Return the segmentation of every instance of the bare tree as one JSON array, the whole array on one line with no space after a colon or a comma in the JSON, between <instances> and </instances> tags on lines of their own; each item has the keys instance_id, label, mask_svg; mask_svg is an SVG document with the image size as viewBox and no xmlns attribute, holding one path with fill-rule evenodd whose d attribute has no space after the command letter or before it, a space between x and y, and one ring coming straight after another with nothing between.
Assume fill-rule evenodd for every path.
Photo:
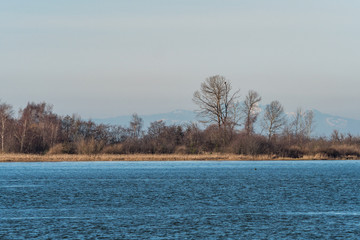
<instances>
[{"instance_id":1,"label":"bare tree","mask_svg":"<svg viewBox=\"0 0 360 240\"><path fill-rule=\"evenodd\" d=\"M291 124L295 137L303 137L310 138L313 131L314 119L314 114L312 110L307 111L303 111L302 108L298 108L292 121Z\"/></svg>"},{"instance_id":2,"label":"bare tree","mask_svg":"<svg viewBox=\"0 0 360 240\"><path fill-rule=\"evenodd\" d=\"M159 121L155 121L150 123L150 125L148 129L148 137L153 138L155 138L161 135L161 134L166 128L165 122L161 120Z\"/></svg>"},{"instance_id":3,"label":"bare tree","mask_svg":"<svg viewBox=\"0 0 360 240\"><path fill-rule=\"evenodd\" d=\"M80 131L81 127L83 121L82 121L80 116L76 114L74 114L71 116L67 115L61 119L61 130L63 141L69 143L71 142L72 143L77 141L81 139L81 135Z\"/></svg>"},{"instance_id":4,"label":"bare tree","mask_svg":"<svg viewBox=\"0 0 360 240\"><path fill-rule=\"evenodd\" d=\"M52 112L52 106L44 102L38 103L32 103L27 104L25 108L19 112L20 116L17 122L16 130L14 135L19 145L20 152L37 152L37 153L46 151L50 147L54 145L57 138L58 130L59 132L60 121L57 115Z\"/></svg>"},{"instance_id":5,"label":"bare tree","mask_svg":"<svg viewBox=\"0 0 360 240\"><path fill-rule=\"evenodd\" d=\"M20 118L18 119L15 133L15 137L17 140L19 144L19 151L22 153L24 150L25 141L26 139L31 119L31 112L28 107L24 109L19 111Z\"/></svg>"},{"instance_id":6,"label":"bare tree","mask_svg":"<svg viewBox=\"0 0 360 240\"><path fill-rule=\"evenodd\" d=\"M311 110L310 110L306 112L304 120L305 120L305 136L308 138L310 138L314 128L314 112Z\"/></svg>"},{"instance_id":7,"label":"bare tree","mask_svg":"<svg viewBox=\"0 0 360 240\"><path fill-rule=\"evenodd\" d=\"M302 109L303 108L297 108L296 112L291 123L291 126L293 130L293 134L297 137L300 135L302 136L304 132L304 113Z\"/></svg>"},{"instance_id":8,"label":"bare tree","mask_svg":"<svg viewBox=\"0 0 360 240\"><path fill-rule=\"evenodd\" d=\"M186 148L186 152L191 154L198 153L202 151L201 146L203 143L203 132L200 128L196 123L192 123L188 125L187 126L184 135L185 144Z\"/></svg>"},{"instance_id":9,"label":"bare tree","mask_svg":"<svg viewBox=\"0 0 360 240\"><path fill-rule=\"evenodd\" d=\"M231 93L232 88L230 82L226 80L223 76L216 75L208 78L202 83L199 91L194 92L193 101L200 107L199 114L200 116L206 119L205 122L212 122L217 123L218 127L225 126L233 126L237 124L238 120L238 109L239 105L237 99L239 96L239 89L233 93Z\"/></svg>"},{"instance_id":10,"label":"bare tree","mask_svg":"<svg viewBox=\"0 0 360 240\"><path fill-rule=\"evenodd\" d=\"M130 122L130 127L131 135L133 138L137 138L140 137L142 126L143 128L143 122L142 118L137 115L139 114L134 113Z\"/></svg>"},{"instance_id":11,"label":"bare tree","mask_svg":"<svg viewBox=\"0 0 360 240\"><path fill-rule=\"evenodd\" d=\"M0 103L0 124L1 134L1 152L4 152L5 150L5 146L4 148L5 142L5 135L7 131L7 124L12 117L13 112L12 107L12 106L5 103Z\"/></svg>"},{"instance_id":12,"label":"bare tree","mask_svg":"<svg viewBox=\"0 0 360 240\"><path fill-rule=\"evenodd\" d=\"M280 103L279 101L273 101L268 105L266 106L265 111L263 122L263 130L267 131L268 139L271 140L274 135L280 130L283 128L286 123L286 119L283 107Z\"/></svg>"},{"instance_id":13,"label":"bare tree","mask_svg":"<svg viewBox=\"0 0 360 240\"><path fill-rule=\"evenodd\" d=\"M261 97L259 95L256 91L250 90L247 95L242 105L242 111L245 117L244 122L244 128L247 135L253 134L254 130L254 126L253 126L256 121L259 114L260 113L257 108L258 107L258 103L261 101Z\"/></svg>"},{"instance_id":14,"label":"bare tree","mask_svg":"<svg viewBox=\"0 0 360 240\"><path fill-rule=\"evenodd\" d=\"M331 140L335 143L341 143L343 141L344 137L344 135L338 131L339 130L334 129L331 135Z\"/></svg>"}]
</instances>

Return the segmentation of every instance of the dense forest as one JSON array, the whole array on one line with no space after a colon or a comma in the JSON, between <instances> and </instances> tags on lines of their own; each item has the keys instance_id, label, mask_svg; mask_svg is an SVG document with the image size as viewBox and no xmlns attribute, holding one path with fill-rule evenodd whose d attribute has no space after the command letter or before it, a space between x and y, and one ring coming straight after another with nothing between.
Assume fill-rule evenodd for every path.
<instances>
[{"instance_id":1,"label":"dense forest","mask_svg":"<svg viewBox=\"0 0 360 240\"><path fill-rule=\"evenodd\" d=\"M137 114L133 114L128 126L97 124L90 120L83 120L77 115L60 116L53 112L52 106L44 102L38 103L29 102L26 107L20 110L16 117L12 106L4 102L0 102L0 131L1 153L68 154L132 154L136 153L159 154L167 153L188 154L213 153L230 153L250 155L274 155L280 157L300 158L304 155L319 155L332 158L360 157L360 137L349 134L343 135L335 131L330 138L320 137L315 138L310 136L314 125L312 112L298 109L292 119L288 120L285 116L282 105L277 101L273 101L266 106L264 113L260 115L258 108L261 98L257 92L249 91L244 100L240 101L239 91L232 92L231 83L221 76L208 77L201 85L201 89L194 93L193 100L199 109L199 123L207 127L201 127L195 123L184 125L168 125L162 121L152 122L147 129L143 129L143 121ZM263 130L261 134L255 133L253 127L256 120L260 122Z\"/></svg>"}]
</instances>

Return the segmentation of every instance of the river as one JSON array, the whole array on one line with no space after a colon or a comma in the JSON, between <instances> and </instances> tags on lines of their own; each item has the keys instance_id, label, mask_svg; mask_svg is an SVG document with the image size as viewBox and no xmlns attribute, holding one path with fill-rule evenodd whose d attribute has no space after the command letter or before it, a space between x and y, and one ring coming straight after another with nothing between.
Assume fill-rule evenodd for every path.
<instances>
[{"instance_id":1,"label":"river","mask_svg":"<svg viewBox=\"0 0 360 240\"><path fill-rule=\"evenodd\" d=\"M0 163L0 239L58 239L62 238L79 239L266 239L353 239L360 237L360 161L249 161L233 162L195 161L193 162L82 162Z\"/></svg>"}]
</instances>

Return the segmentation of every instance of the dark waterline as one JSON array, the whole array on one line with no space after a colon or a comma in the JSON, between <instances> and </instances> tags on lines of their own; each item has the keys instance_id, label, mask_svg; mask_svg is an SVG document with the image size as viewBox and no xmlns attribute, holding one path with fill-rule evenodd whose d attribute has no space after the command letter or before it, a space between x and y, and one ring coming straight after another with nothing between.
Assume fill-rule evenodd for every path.
<instances>
[{"instance_id":1,"label":"dark waterline","mask_svg":"<svg viewBox=\"0 0 360 240\"><path fill-rule=\"evenodd\" d=\"M87 239L91 238L144 239L248 239L357 239L360 235L360 161L266 161L258 162L243 162L69 162L47 163L0 163L0 239L22 239L35 238L44 239L74 238Z\"/></svg>"}]
</instances>

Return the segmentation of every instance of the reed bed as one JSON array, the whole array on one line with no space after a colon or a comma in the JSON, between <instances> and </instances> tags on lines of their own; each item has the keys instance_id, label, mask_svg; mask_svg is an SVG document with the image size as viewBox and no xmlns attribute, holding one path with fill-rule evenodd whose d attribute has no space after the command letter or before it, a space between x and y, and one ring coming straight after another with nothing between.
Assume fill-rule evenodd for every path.
<instances>
[{"instance_id":1,"label":"reed bed","mask_svg":"<svg viewBox=\"0 0 360 240\"><path fill-rule=\"evenodd\" d=\"M207 154L98 154L94 155L76 154L72 155L72 154L39 155L29 154L0 154L0 162L58 162L67 161L71 162L90 161L244 161L249 160L254 161L277 160L327 160L338 159L340 158L330 158L324 155L319 154L313 155L305 155L300 158L295 158L281 157L274 155L248 155L226 154L222 154L218 153L214 154ZM347 156L341 159L357 159L357 156Z\"/></svg>"}]
</instances>

